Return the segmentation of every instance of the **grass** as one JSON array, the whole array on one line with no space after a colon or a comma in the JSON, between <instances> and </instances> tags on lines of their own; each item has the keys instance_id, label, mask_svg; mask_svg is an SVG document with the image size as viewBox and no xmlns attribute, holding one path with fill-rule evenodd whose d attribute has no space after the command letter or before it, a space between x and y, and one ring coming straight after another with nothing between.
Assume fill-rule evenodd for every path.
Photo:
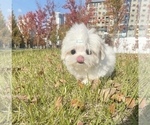
<instances>
[{"instance_id":1,"label":"grass","mask_svg":"<svg viewBox=\"0 0 150 125\"><path fill-rule=\"evenodd\" d=\"M14 125L82 125L119 125L126 124L134 125L138 124L137 117L137 109L133 108L128 108L124 102L120 102L110 99L106 100L101 98L103 98L100 91L106 88L110 88L114 87L112 83L121 85L118 91L126 97L130 97L136 100L138 99L138 56L135 54L117 54L117 60L116 64L115 71L111 77L101 78L99 84L95 87L91 86L93 85L82 86L78 84L74 77L67 72L65 65L64 67L60 59L60 49L52 49L50 50L38 50L18 51L14 51L12 56L13 68L12 80L13 90L12 89L13 97L12 110L13 114L12 121ZM112 111L111 107L111 103L115 105L115 111Z\"/></svg>"},{"instance_id":2,"label":"grass","mask_svg":"<svg viewBox=\"0 0 150 125\"><path fill-rule=\"evenodd\" d=\"M11 124L11 51L1 51L0 49L0 124L3 125L7 124Z\"/></svg>"}]
</instances>

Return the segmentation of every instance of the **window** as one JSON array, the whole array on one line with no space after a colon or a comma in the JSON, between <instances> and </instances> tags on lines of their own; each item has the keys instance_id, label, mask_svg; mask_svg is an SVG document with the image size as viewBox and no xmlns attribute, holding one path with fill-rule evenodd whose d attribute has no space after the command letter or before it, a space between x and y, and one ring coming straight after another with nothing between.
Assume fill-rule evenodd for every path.
<instances>
[{"instance_id":1,"label":"window","mask_svg":"<svg viewBox=\"0 0 150 125\"><path fill-rule=\"evenodd\" d=\"M107 22L109 19L109 17L106 17Z\"/></svg>"},{"instance_id":2,"label":"window","mask_svg":"<svg viewBox=\"0 0 150 125\"><path fill-rule=\"evenodd\" d=\"M145 29L143 25L140 25L139 28L140 30L144 30Z\"/></svg>"},{"instance_id":3,"label":"window","mask_svg":"<svg viewBox=\"0 0 150 125\"><path fill-rule=\"evenodd\" d=\"M95 3L96 8L98 5L98 3Z\"/></svg>"},{"instance_id":4,"label":"window","mask_svg":"<svg viewBox=\"0 0 150 125\"><path fill-rule=\"evenodd\" d=\"M130 21L133 22L133 20Z\"/></svg>"},{"instance_id":5,"label":"window","mask_svg":"<svg viewBox=\"0 0 150 125\"><path fill-rule=\"evenodd\" d=\"M125 20L124 23L125 24L128 22Z\"/></svg>"},{"instance_id":6,"label":"window","mask_svg":"<svg viewBox=\"0 0 150 125\"><path fill-rule=\"evenodd\" d=\"M133 30L134 28L133 24L132 26L131 24L129 27L129 30Z\"/></svg>"},{"instance_id":7,"label":"window","mask_svg":"<svg viewBox=\"0 0 150 125\"><path fill-rule=\"evenodd\" d=\"M137 4L133 4L133 7L137 6L135 5Z\"/></svg>"},{"instance_id":8,"label":"window","mask_svg":"<svg viewBox=\"0 0 150 125\"><path fill-rule=\"evenodd\" d=\"M140 16L144 17L146 15L143 14Z\"/></svg>"},{"instance_id":9,"label":"window","mask_svg":"<svg viewBox=\"0 0 150 125\"><path fill-rule=\"evenodd\" d=\"M147 10L143 9L143 13L144 12Z\"/></svg>"}]
</instances>

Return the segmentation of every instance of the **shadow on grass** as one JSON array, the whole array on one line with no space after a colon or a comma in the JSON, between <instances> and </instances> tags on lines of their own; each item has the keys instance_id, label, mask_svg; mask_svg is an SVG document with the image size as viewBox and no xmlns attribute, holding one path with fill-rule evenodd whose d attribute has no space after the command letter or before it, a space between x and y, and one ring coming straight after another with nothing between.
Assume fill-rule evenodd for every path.
<instances>
[{"instance_id":1,"label":"shadow on grass","mask_svg":"<svg viewBox=\"0 0 150 125\"><path fill-rule=\"evenodd\" d=\"M116 69L115 69L110 76L106 76L101 78L100 79L102 83L101 82L101 87L102 87L110 80L115 80L113 79L117 76L117 72Z\"/></svg>"},{"instance_id":2,"label":"shadow on grass","mask_svg":"<svg viewBox=\"0 0 150 125\"><path fill-rule=\"evenodd\" d=\"M118 125L150 125L150 104L148 105L143 109L139 109L138 105L133 109L131 115L127 117L127 119L120 124Z\"/></svg>"},{"instance_id":3,"label":"shadow on grass","mask_svg":"<svg viewBox=\"0 0 150 125\"><path fill-rule=\"evenodd\" d=\"M139 114L139 125L150 125L150 104L148 105L144 108L144 109L139 112L140 116Z\"/></svg>"},{"instance_id":4,"label":"shadow on grass","mask_svg":"<svg viewBox=\"0 0 150 125\"><path fill-rule=\"evenodd\" d=\"M129 116L128 117L123 119L122 121L123 122L117 125L138 125L138 105L136 105ZM144 125L144 124L143 123L143 125Z\"/></svg>"}]
</instances>

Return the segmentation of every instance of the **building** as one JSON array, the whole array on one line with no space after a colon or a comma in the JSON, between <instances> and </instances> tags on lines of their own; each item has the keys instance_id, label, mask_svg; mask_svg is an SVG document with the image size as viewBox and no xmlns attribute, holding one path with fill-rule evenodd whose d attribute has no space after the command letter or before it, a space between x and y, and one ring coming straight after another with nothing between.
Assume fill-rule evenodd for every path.
<instances>
[{"instance_id":1,"label":"building","mask_svg":"<svg viewBox=\"0 0 150 125\"><path fill-rule=\"evenodd\" d=\"M60 27L60 25L63 25L64 23L65 18L64 14L63 14L59 12L55 12L55 15L57 27L57 39L56 46L58 49L61 45L62 40L61 42L59 36L58 34L58 31Z\"/></svg>"},{"instance_id":2,"label":"building","mask_svg":"<svg viewBox=\"0 0 150 125\"><path fill-rule=\"evenodd\" d=\"M93 13L94 15L91 21L95 21L95 23L93 23L96 28L97 26L100 32L100 34L106 33L109 32L111 26L112 27L114 24L114 20L110 17L107 15L106 16L107 10L105 6L105 0L92 0L88 7L93 7L94 9L94 13ZM121 37L125 37L127 34L128 27L129 17L129 13L131 0L125 0L125 3L123 3L127 6L127 10L126 15L125 15L123 20L120 24L120 26L122 26L123 27L120 34Z\"/></svg>"},{"instance_id":3,"label":"building","mask_svg":"<svg viewBox=\"0 0 150 125\"><path fill-rule=\"evenodd\" d=\"M128 37L147 37L147 35L150 36L150 35L147 34L150 34L150 31L149 33L150 29L148 28L149 26L147 25L150 25L150 10L149 5L150 7L150 1L148 0L131 0L130 15L128 26L127 38Z\"/></svg>"},{"instance_id":4,"label":"building","mask_svg":"<svg viewBox=\"0 0 150 125\"><path fill-rule=\"evenodd\" d=\"M124 18L121 24L119 25L124 27L122 29L120 32L120 37L126 37L127 36L128 28L129 21L130 15L130 14L131 0L125 0L124 6L125 4L126 8L126 14L125 12Z\"/></svg>"},{"instance_id":5,"label":"building","mask_svg":"<svg viewBox=\"0 0 150 125\"><path fill-rule=\"evenodd\" d=\"M92 26L94 27L98 27L100 32L100 33L105 32L107 32L107 25L108 21L107 23L108 17L106 15L107 10L106 9L104 4L105 0L92 0L90 4L88 6L89 9L90 7L94 8L94 10L93 15L94 15L92 19L91 18L91 23L92 21L94 25Z\"/></svg>"},{"instance_id":6,"label":"building","mask_svg":"<svg viewBox=\"0 0 150 125\"><path fill-rule=\"evenodd\" d=\"M55 12L56 24L59 26L63 24L64 24L64 14L63 14L59 12Z\"/></svg>"},{"instance_id":7,"label":"building","mask_svg":"<svg viewBox=\"0 0 150 125\"><path fill-rule=\"evenodd\" d=\"M149 28L150 24L150 0L141 0L140 5L139 21L138 24L139 22L139 30L138 34L139 32L139 37L148 37L149 36L150 38L150 31L149 33L150 29L149 30L150 26Z\"/></svg>"},{"instance_id":8,"label":"building","mask_svg":"<svg viewBox=\"0 0 150 125\"><path fill-rule=\"evenodd\" d=\"M118 34L120 38L119 40L120 42L118 47L116 46L117 53L118 52L136 52L145 53L150 52L150 0L125 0L124 4L127 8L126 7L127 10L124 16L124 18L120 24L120 27L124 27L123 28L120 32L120 34ZM104 4L105 0L92 0L92 1L89 5L89 7L94 7L95 9L94 14L93 12L94 16L92 19L92 21L96 21L94 25L94 26L99 28L100 34L103 34L108 32L109 30L109 26L113 25L114 23L114 21L110 22L109 18L111 17L106 16L107 11ZM118 42L116 38L115 40L117 41L116 44Z\"/></svg>"},{"instance_id":9,"label":"building","mask_svg":"<svg viewBox=\"0 0 150 125\"><path fill-rule=\"evenodd\" d=\"M128 25L128 29L127 36L129 37L133 37L137 35L137 30L138 22L139 18L138 20L139 16L139 4L138 0L131 0L130 11L130 15Z\"/></svg>"}]
</instances>

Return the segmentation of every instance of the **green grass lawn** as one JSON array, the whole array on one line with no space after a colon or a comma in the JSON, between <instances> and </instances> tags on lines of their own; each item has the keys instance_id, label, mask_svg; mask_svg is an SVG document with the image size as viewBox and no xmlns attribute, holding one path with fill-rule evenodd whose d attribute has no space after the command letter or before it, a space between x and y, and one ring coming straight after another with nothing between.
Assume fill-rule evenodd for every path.
<instances>
[{"instance_id":1,"label":"green grass lawn","mask_svg":"<svg viewBox=\"0 0 150 125\"><path fill-rule=\"evenodd\" d=\"M138 106L134 106L127 104L125 100L113 99L111 97L107 98L104 94L103 90L107 90L111 88L115 88L115 92L112 94L108 94L108 96L112 96L114 93L118 95L120 94L124 99L131 98L137 103L138 95L138 56L135 54L117 54L117 60L115 70L111 77L101 78L98 83L85 85L78 83L74 77L67 72L65 65L64 67L60 59L60 49L53 49L49 50L38 50L18 51L14 51L12 54L13 69L12 80L12 84L13 88L12 91L13 97L12 110L13 114L12 121L14 125L118 125L129 125L138 125L138 112L136 108Z\"/></svg>"}]
</instances>

